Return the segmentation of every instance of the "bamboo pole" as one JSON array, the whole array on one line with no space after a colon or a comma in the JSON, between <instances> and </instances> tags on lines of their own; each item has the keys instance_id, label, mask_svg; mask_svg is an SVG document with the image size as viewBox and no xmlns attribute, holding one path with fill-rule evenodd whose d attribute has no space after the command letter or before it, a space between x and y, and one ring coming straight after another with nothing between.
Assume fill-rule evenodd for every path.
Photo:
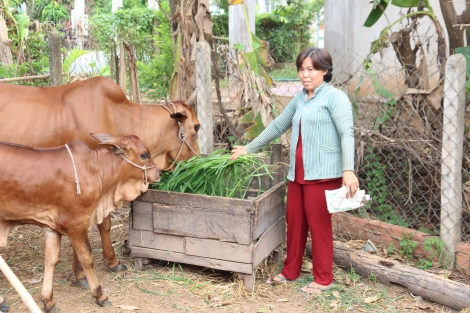
<instances>
[{"instance_id":1,"label":"bamboo pole","mask_svg":"<svg viewBox=\"0 0 470 313\"><path fill-rule=\"evenodd\" d=\"M0 257L0 268L3 273L7 278L17 292L20 296L24 304L29 308L32 313L42 313L41 309L38 306L34 300L31 295L25 288L1 256Z\"/></svg>"},{"instance_id":2,"label":"bamboo pole","mask_svg":"<svg viewBox=\"0 0 470 313\"><path fill-rule=\"evenodd\" d=\"M23 77L7 78L0 79L0 83L10 82L19 81L24 81L33 80L37 79L50 78L50 75L48 74L44 75L27 76Z\"/></svg>"}]
</instances>

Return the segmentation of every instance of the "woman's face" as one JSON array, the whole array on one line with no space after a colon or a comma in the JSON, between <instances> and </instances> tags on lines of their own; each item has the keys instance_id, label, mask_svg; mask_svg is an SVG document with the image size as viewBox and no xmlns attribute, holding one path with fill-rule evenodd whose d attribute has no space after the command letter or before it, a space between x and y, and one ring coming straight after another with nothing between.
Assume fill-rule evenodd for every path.
<instances>
[{"instance_id":1,"label":"woman's face","mask_svg":"<svg viewBox=\"0 0 470 313\"><path fill-rule=\"evenodd\" d=\"M324 76L328 70L316 70L313 66L311 59L307 57L303 61L301 66L298 71L299 77L304 87L309 93L314 91L316 88L322 84L324 80Z\"/></svg>"}]
</instances>

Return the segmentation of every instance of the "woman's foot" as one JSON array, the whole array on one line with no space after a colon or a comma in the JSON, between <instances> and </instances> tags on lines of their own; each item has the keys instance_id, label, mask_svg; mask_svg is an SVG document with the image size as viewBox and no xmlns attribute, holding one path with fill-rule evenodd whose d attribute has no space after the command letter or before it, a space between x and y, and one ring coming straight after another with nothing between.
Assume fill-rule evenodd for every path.
<instances>
[{"instance_id":1,"label":"woman's foot","mask_svg":"<svg viewBox=\"0 0 470 313\"><path fill-rule=\"evenodd\" d=\"M286 278L281 274L277 274L277 275L269 277L266 281L266 283L273 286L277 286L288 282L292 282L294 280L290 280Z\"/></svg>"},{"instance_id":2,"label":"woman's foot","mask_svg":"<svg viewBox=\"0 0 470 313\"><path fill-rule=\"evenodd\" d=\"M326 286L318 284L314 282L312 282L299 289L300 292L308 294L319 294L323 291L325 291L330 289L333 287L333 283L330 283L332 284Z\"/></svg>"}]
</instances>

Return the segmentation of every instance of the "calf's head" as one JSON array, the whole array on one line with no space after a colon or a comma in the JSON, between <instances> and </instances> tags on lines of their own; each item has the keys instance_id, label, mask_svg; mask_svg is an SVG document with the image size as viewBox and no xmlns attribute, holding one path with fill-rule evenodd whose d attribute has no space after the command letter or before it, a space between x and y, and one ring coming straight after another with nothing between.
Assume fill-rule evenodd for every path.
<instances>
[{"instance_id":1,"label":"calf's head","mask_svg":"<svg viewBox=\"0 0 470 313\"><path fill-rule=\"evenodd\" d=\"M156 166L146 145L135 135L130 135L122 137L116 137L112 135L100 133L91 133L90 135L95 138L100 142L99 145L104 147L109 151L120 156L125 161L134 167L135 167L135 171L140 171L139 176L140 174L143 184L141 192L146 192L149 183L154 183L160 181L160 173ZM128 178L131 178L130 173Z\"/></svg>"}]
</instances>

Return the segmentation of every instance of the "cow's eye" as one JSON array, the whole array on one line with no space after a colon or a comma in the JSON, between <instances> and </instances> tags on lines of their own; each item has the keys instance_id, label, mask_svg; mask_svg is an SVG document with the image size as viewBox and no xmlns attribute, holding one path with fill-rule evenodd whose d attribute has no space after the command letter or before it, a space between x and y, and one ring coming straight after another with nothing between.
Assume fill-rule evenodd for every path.
<instances>
[{"instance_id":1,"label":"cow's eye","mask_svg":"<svg viewBox=\"0 0 470 313\"><path fill-rule=\"evenodd\" d=\"M142 154L140 156L142 160L144 160L148 158L148 154L146 153Z\"/></svg>"}]
</instances>

